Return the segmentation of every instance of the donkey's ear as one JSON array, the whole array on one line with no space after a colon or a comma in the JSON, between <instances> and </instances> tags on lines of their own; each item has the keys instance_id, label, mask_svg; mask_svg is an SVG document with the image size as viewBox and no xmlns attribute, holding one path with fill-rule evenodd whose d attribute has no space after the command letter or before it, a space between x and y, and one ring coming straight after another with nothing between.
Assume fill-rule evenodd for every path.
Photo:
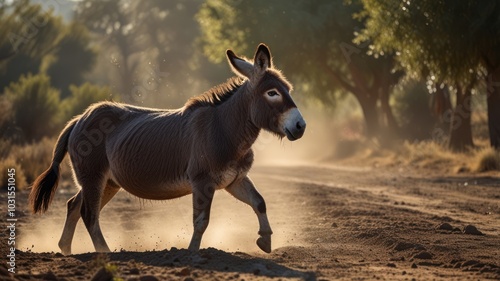
<instances>
[{"instance_id":1,"label":"donkey's ear","mask_svg":"<svg viewBox=\"0 0 500 281\"><path fill-rule=\"evenodd\" d=\"M265 44L261 43L258 47L255 54L254 59L254 66L261 71L265 71L267 69L272 67L272 60L271 53L269 49Z\"/></svg>"},{"instance_id":2,"label":"donkey's ear","mask_svg":"<svg viewBox=\"0 0 500 281\"><path fill-rule=\"evenodd\" d=\"M227 50L226 53L228 59L232 67L233 71L234 72L238 75L243 76L249 79L252 75L254 66L251 63L244 59L240 58L237 56L235 54L232 50Z\"/></svg>"}]
</instances>

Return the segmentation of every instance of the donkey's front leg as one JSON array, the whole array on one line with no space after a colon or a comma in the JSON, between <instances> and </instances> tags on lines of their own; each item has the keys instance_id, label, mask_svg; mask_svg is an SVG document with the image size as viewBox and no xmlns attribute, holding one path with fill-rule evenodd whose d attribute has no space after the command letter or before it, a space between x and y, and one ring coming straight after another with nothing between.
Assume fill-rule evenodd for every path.
<instances>
[{"instance_id":1,"label":"donkey's front leg","mask_svg":"<svg viewBox=\"0 0 500 281\"><path fill-rule=\"evenodd\" d=\"M199 182L192 183L193 189L193 218L194 232L188 249L192 251L198 251L200 247L202 237L208 225L209 221L211 205L213 199L215 188L213 183L209 181Z\"/></svg>"},{"instance_id":2,"label":"donkey's front leg","mask_svg":"<svg viewBox=\"0 0 500 281\"><path fill-rule=\"evenodd\" d=\"M257 240L257 244L261 250L267 253L271 253L271 237L272 231L267 217L266 210L266 206L265 202L263 198L256 189L254 185L247 175L242 181L236 182L226 188L226 190L236 198L245 203L251 206L257 215L259 223L259 230L258 234L261 236Z\"/></svg>"}]
</instances>

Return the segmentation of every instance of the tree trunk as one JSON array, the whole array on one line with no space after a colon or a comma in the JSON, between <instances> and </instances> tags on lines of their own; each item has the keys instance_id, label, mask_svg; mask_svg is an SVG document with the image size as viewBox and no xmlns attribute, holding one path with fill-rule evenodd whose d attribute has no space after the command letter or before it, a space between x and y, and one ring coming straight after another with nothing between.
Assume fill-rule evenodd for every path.
<instances>
[{"instance_id":1,"label":"tree trunk","mask_svg":"<svg viewBox=\"0 0 500 281\"><path fill-rule=\"evenodd\" d=\"M389 98L390 94L389 89L383 88L382 91L383 91L380 96L381 107L383 118L389 134L393 136L398 136L399 134L399 126L394 116L391 108L389 102Z\"/></svg>"},{"instance_id":2,"label":"tree trunk","mask_svg":"<svg viewBox=\"0 0 500 281\"><path fill-rule=\"evenodd\" d=\"M500 151L500 67L498 67L492 71L488 70L489 74L487 77L487 97L488 123L490 142L491 146L496 149Z\"/></svg>"},{"instance_id":3,"label":"tree trunk","mask_svg":"<svg viewBox=\"0 0 500 281\"><path fill-rule=\"evenodd\" d=\"M379 132L379 115L377 109L377 96L373 95L363 92L359 92L355 94L355 95L361 107L363 114L365 122L366 128L366 135L369 139L377 137Z\"/></svg>"},{"instance_id":4,"label":"tree trunk","mask_svg":"<svg viewBox=\"0 0 500 281\"><path fill-rule=\"evenodd\" d=\"M455 151L464 151L465 149L473 146L471 123L471 86L468 86L465 90L462 86L457 86L457 102L453 112L450 129L449 148Z\"/></svg>"}]
</instances>

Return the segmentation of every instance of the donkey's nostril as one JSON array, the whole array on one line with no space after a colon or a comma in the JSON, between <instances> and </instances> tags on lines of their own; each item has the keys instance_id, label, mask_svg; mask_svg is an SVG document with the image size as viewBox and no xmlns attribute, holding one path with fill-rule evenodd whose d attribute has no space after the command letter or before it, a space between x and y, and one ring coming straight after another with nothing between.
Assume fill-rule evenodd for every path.
<instances>
[{"instance_id":1,"label":"donkey's nostril","mask_svg":"<svg viewBox=\"0 0 500 281\"><path fill-rule=\"evenodd\" d=\"M302 125L300 123L300 121L296 123L296 128L298 129L302 129Z\"/></svg>"}]
</instances>

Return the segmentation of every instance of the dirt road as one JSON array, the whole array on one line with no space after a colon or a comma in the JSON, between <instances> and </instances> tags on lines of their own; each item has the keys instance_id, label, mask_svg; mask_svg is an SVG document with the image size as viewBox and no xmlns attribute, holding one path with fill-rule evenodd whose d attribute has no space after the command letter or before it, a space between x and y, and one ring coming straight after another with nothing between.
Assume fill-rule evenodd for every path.
<instances>
[{"instance_id":1,"label":"dirt road","mask_svg":"<svg viewBox=\"0 0 500 281\"><path fill-rule=\"evenodd\" d=\"M203 250L195 254L185 251L191 235L191 201L188 197L166 202L142 201L121 191L102 212L101 225L109 246L116 251L105 256L87 252L94 250L81 221L73 243L74 255L66 256L57 253L57 244L65 216L65 202L76 190L61 188L48 213L40 217L29 215L26 209L26 193L18 193L18 212L16 274L9 276L1 266L0 277L6 279L89 280L104 266L116 276L126 280L258 280L268 279L327 280L333 279L356 280L427 280L500 279L500 180L497 174L448 176L432 175L431 171L413 171L406 168L363 168L320 165L297 165L293 166L259 166L252 169L251 176L267 202L269 219L273 228L273 251L270 255L260 252L255 243L258 227L257 219L250 208L222 191L216 194L210 223L202 244ZM5 257L7 232L2 232L2 256ZM6 201L3 192L1 200Z\"/></svg>"}]
</instances>

